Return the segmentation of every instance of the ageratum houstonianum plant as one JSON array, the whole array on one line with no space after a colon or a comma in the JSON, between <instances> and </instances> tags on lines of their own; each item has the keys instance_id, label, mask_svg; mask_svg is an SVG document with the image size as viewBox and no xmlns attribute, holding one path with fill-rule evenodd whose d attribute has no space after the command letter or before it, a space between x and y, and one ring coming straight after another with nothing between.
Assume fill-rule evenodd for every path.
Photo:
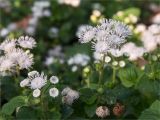
<instances>
[{"instance_id":1,"label":"ageratum houstonianum plant","mask_svg":"<svg viewBox=\"0 0 160 120\"><path fill-rule=\"evenodd\" d=\"M121 22L109 19L102 19L98 25L96 26L89 26L91 25L81 26L79 29L77 33L78 38L79 36L79 41L82 43L86 43L91 42L92 46L92 47L95 51L95 54L99 54L101 56L100 59L101 65L100 63L99 78L99 85L103 84L102 83L102 80L103 72L105 61L109 62L110 60L110 59L107 55L110 53L114 53L115 51L119 51L119 50L124 43L126 42L126 38L130 35L131 35L131 31L128 26ZM113 73L113 81L115 81L115 69ZM115 66L118 64L115 60L115 62L113 62L114 67Z\"/></svg>"},{"instance_id":2,"label":"ageratum houstonianum plant","mask_svg":"<svg viewBox=\"0 0 160 120\"><path fill-rule=\"evenodd\" d=\"M114 85L116 82L116 70L118 67L117 68L118 64L120 68L125 66L125 62L122 60L119 61L119 62L115 60L115 57L119 57L123 55L124 53L125 52L121 50L123 44L127 42L126 38L131 35L131 31L128 26L121 22L109 19L102 19L97 26L88 26L90 25L81 26L78 30L77 35L81 43L86 43L90 42L94 51L94 56L96 60L99 64L98 69L99 77L98 84L99 88L98 91L102 92L103 88L104 81L102 81L103 79L104 69L106 65L107 62L108 66L111 61L113 58L113 62L109 65L111 65L113 70L112 84ZM96 111L96 114L98 117L105 118L105 117L110 115L110 111L107 106L99 106ZM100 101L101 97L101 95L99 98ZM89 85L88 83L88 87L90 87ZM109 55L111 54L112 56Z\"/></svg>"}]
</instances>

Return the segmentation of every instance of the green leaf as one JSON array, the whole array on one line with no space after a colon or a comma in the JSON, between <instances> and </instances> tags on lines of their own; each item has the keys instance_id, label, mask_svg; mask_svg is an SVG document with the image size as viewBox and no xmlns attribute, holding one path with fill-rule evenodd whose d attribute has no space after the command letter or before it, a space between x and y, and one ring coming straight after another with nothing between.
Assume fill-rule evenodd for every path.
<instances>
[{"instance_id":1,"label":"green leaf","mask_svg":"<svg viewBox=\"0 0 160 120\"><path fill-rule=\"evenodd\" d=\"M151 107L143 111L140 117L139 116L139 120L159 120L160 118L160 100L157 100L150 106Z\"/></svg>"},{"instance_id":2,"label":"green leaf","mask_svg":"<svg viewBox=\"0 0 160 120\"><path fill-rule=\"evenodd\" d=\"M3 105L2 110L1 112L8 115L11 115L17 107L19 107L27 105L27 97L25 96L18 96L13 98L9 101L9 102Z\"/></svg>"},{"instance_id":3,"label":"green leaf","mask_svg":"<svg viewBox=\"0 0 160 120\"><path fill-rule=\"evenodd\" d=\"M7 115L3 113L0 112L0 120L14 120L14 117L13 116Z\"/></svg>"},{"instance_id":4,"label":"green leaf","mask_svg":"<svg viewBox=\"0 0 160 120\"><path fill-rule=\"evenodd\" d=\"M31 108L27 107L23 106L25 107L22 107L18 110L17 115L16 115L18 120L21 119L37 119L36 114L36 112Z\"/></svg>"},{"instance_id":5,"label":"green leaf","mask_svg":"<svg viewBox=\"0 0 160 120\"><path fill-rule=\"evenodd\" d=\"M160 81L158 80L152 80L150 79L146 76L144 76L139 82L136 87L136 89L138 89L142 94L151 98L158 97L160 97L160 89L159 91L160 85Z\"/></svg>"},{"instance_id":6,"label":"green leaf","mask_svg":"<svg viewBox=\"0 0 160 120\"><path fill-rule=\"evenodd\" d=\"M60 120L61 118L61 114L58 112L54 112L53 114L52 112L52 116L51 119L56 120Z\"/></svg>"},{"instance_id":7,"label":"green leaf","mask_svg":"<svg viewBox=\"0 0 160 120\"><path fill-rule=\"evenodd\" d=\"M140 75L140 71L137 69L133 67L128 68L124 69L123 69L119 71L119 75L118 73L120 79L122 83L122 85L124 85L126 87L132 87L132 86L137 84L139 80Z\"/></svg>"},{"instance_id":8,"label":"green leaf","mask_svg":"<svg viewBox=\"0 0 160 120\"><path fill-rule=\"evenodd\" d=\"M87 88L83 88L79 90L81 91L80 92L81 96L80 94L80 99L87 104L93 104L97 98L97 92L95 90Z\"/></svg>"},{"instance_id":9,"label":"green leaf","mask_svg":"<svg viewBox=\"0 0 160 120\"><path fill-rule=\"evenodd\" d=\"M124 9L124 14L127 16L131 14L132 14L138 17L140 14L140 9L139 8L131 7L133 8L129 8L125 10Z\"/></svg>"},{"instance_id":10,"label":"green leaf","mask_svg":"<svg viewBox=\"0 0 160 120\"><path fill-rule=\"evenodd\" d=\"M93 105L86 105L85 108L85 113L86 113L88 117L93 117L95 113L97 106L96 104L91 104Z\"/></svg>"},{"instance_id":11,"label":"green leaf","mask_svg":"<svg viewBox=\"0 0 160 120\"><path fill-rule=\"evenodd\" d=\"M65 119L71 116L74 110L69 106L65 105L62 107L62 118Z\"/></svg>"}]
</instances>

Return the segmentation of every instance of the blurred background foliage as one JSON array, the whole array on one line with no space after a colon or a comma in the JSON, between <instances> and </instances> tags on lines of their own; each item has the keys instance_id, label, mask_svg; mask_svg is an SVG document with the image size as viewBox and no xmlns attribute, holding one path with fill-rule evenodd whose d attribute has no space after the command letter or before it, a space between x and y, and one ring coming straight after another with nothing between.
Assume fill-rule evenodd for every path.
<instances>
[{"instance_id":1,"label":"blurred background foliage","mask_svg":"<svg viewBox=\"0 0 160 120\"><path fill-rule=\"evenodd\" d=\"M50 15L46 16L40 17L37 23L34 34L27 34L26 29L29 24L29 20L32 15L32 7L37 0L0 0L0 30L1 32L0 39L1 43L6 37L12 38L16 38L22 35L29 35L34 37L37 43L37 47L33 50L35 63L32 69L33 69L47 73L50 75L55 74L61 78L59 89L69 85L74 88L79 88L82 95L80 99L81 101L75 103L72 108L63 106L64 108L61 116L59 112L54 112L56 119L61 118L59 117L68 118L70 115L70 118L89 117L95 117L93 112L97 105L95 102L98 93L93 90L95 89L83 88L81 89L83 81L79 81L87 76L85 70L82 68L75 72L76 73L71 72L70 68L67 64L63 64L58 63L47 66L44 65L44 61L48 55L48 50L49 50L58 45L62 46L62 51L65 55L65 58L68 58L72 56L77 53L84 53L92 57L92 51L89 44L82 44L78 43L78 39L76 36L76 32L79 26L86 24L96 25L99 19L102 18L114 19L125 22L127 24L131 27L133 32L133 36L128 40L134 42L139 45L142 45L138 34L134 31L137 24L142 23L148 26L152 24L152 19L155 15L160 13L160 7L157 11L150 6L160 5L160 0L80 0L80 5L75 7L70 5L63 4L59 4L58 0L50 0L50 5L47 9L50 11ZM103 84L106 86L111 86L111 89L106 88L104 96L105 99L101 101L101 104L107 103L113 105L117 99L124 103L127 107L127 112L125 117L129 119L132 118L137 118L145 108L148 108L140 118L144 119L144 115L151 111L157 111L156 105L160 105L160 103L156 102L150 106L153 101L159 97L159 81L154 81L152 77L153 76L145 77L140 80L137 78L141 77L141 71L129 63L126 69L124 69L118 73L118 80L121 81L122 85L118 85L113 89L109 82L112 73L110 68L105 69L105 73L104 78L108 80ZM7 102L12 98L20 94L21 94L22 88L17 88L13 81L11 76L6 76L1 81L1 103L3 104ZM32 118L35 111L29 107L25 107L18 113L17 117L20 118L27 116ZM92 88L96 88L95 82L97 79L97 73L94 65L90 63L86 68L92 68L93 70L90 76L93 81ZM2 29L7 28L10 23L15 23L18 27L14 31L8 32L5 37L2 33ZM27 70L23 70L21 73L21 77L17 78L17 79L21 80L26 77ZM159 63L154 63L157 68L153 69L155 70L159 69ZM85 108L77 107L82 105L82 103L85 103ZM9 1L6 7L2 3ZM33 111L26 115L25 113L29 111ZM149 74L150 70L145 72ZM75 114L72 114L74 109ZM98 13L94 11L97 9ZM149 117L145 116L147 120ZM51 32L52 27L54 30ZM157 78L160 76L158 73ZM141 96L142 93L145 96ZM123 12L123 15L120 13ZM24 93L27 91L23 91ZM130 114L130 116L126 115Z\"/></svg>"}]
</instances>

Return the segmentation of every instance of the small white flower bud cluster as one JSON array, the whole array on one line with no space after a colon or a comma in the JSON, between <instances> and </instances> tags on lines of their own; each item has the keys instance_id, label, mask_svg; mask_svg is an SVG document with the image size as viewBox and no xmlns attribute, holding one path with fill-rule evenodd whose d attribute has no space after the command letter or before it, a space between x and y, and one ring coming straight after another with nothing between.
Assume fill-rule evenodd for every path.
<instances>
[{"instance_id":1,"label":"small white flower bud cluster","mask_svg":"<svg viewBox=\"0 0 160 120\"><path fill-rule=\"evenodd\" d=\"M47 83L47 75L46 77L42 71L41 75L40 73L36 71L32 71L28 73L28 77L20 82L20 86L22 87L26 87L27 86L34 90L33 93L33 97L38 97L42 94L41 93L40 89L44 87ZM59 93L58 89L54 87L55 88L51 88L49 91L50 96L53 97L57 97ZM58 77L57 76L53 76L50 78L50 82L53 84L57 84L59 81Z\"/></svg>"},{"instance_id":2,"label":"small white flower bud cluster","mask_svg":"<svg viewBox=\"0 0 160 120\"><path fill-rule=\"evenodd\" d=\"M36 42L32 37L24 36L26 37L22 36L17 39L7 39L0 44L0 50L1 50L3 54L0 58L0 72L14 72L17 68L20 69L27 69L31 67L33 63L33 54L31 54L29 49L31 49L36 46Z\"/></svg>"},{"instance_id":3,"label":"small white flower bud cluster","mask_svg":"<svg viewBox=\"0 0 160 120\"><path fill-rule=\"evenodd\" d=\"M124 68L126 64L125 61L121 60L120 61L116 61L114 60L113 62L110 56L105 56L105 63L109 64L110 62L112 66L117 67L119 64L119 67L123 68L123 66ZM98 60L102 60L103 59L103 55L99 54L98 55L96 51L94 54L95 59ZM111 63L111 61L112 61L112 62Z\"/></svg>"},{"instance_id":4,"label":"small white flower bud cluster","mask_svg":"<svg viewBox=\"0 0 160 120\"><path fill-rule=\"evenodd\" d=\"M76 72L78 68L78 66L82 66L82 67L86 66L89 62L90 61L90 57L88 55L84 54L77 53L77 54L70 58L69 57L68 64L69 65L73 66L72 67L72 72Z\"/></svg>"},{"instance_id":5,"label":"small white flower bud cluster","mask_svg":"<svg viewBox=\"0 0 160 120\"><path fill-rule=\"evenodd\" d=\"M72 104L74 101L75 100L79 98L79 93L77 91L70 89L72 88L67 87L65 88L64 88L61 94L62 94L62 102L69 105L73 105Z\"/></svg>"},{"instance_id":6,"label":"small white flower bud cluster","mask_svg":"<svg viewBox=\"0 0 160 120\"><path fill-rule=\"evenodd\" d=\"M112 64L115 68L116 67L119 65L119 67L123 68L123 66L124 68L126 64L125 61L121 60L122 61L117 62L119 61L113 61Z\"/></svg>"}]
</instances>

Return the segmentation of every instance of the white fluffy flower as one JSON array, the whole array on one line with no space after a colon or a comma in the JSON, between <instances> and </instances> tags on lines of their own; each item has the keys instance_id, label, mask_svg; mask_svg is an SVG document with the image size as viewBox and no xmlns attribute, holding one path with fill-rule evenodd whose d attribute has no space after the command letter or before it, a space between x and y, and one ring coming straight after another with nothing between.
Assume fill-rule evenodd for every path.
<instances>
[{"instance_id":1,"label":"white fluffy flower","mask_svg":"<svg viewBox=\"0 0 160 120\"><path fill-rule=\"evenodd\" d=\"M155 50L156 49L159 44L160 46L160 26L155 24L154 24L150 26L149 25L148 30L144 31L142 35L142 41L144 46L147 51L147 52L151 52Z\"/></svg>"},{"instance_id":2,"label":"white fluffy flower","mask_svg":"<svg viewBox=\"0 0 160 120\"><path fill-rule=\"evenodd\" d=\"M30 81L28 80L30 79L24 79L24 80L20 82L20 87L24 87L28 85Z\"/></svg>"},{"instance_id":3,"label":"white fluffy flower","mask_svg":"<svg viewBox=\"0 0 160 120\"><path fill-rule=\"evenodd\" d=\"M47 80L47 76L44 76L44 75L43 71L41 74L37 73L39 74L34 74L31 76L29 76L30 82L29 87L30 85L31 89L40 89L46 84Z\"/></svg>"},{"instance_id":4,"label":"white fluffy flower","mask_svg":"<svg viewBox=\"0 0 160 120\"><path fill-rule=\"evenodd\" d=\"M70 89L72 88L67 87L63 89L62 93L61 93L63 97L62 98L62 102L68 104L68 105L72 105L72 104L74 101L75 100L79 98L79 93L77 91Z\"/></svg>"},{"instance_id":5,"label":"white fluffy flower","mask_svg":"<svg viewBox=\"0 0 160 120\"><path fill-rule=\"evenodd\" d=\"M16 44L16 40L15 39L11 40L7 39L1 43L0 48L0 49L6 51L4 52L8 52L14 48L15 48Z\"/></svg>"},{"instance_id":6,"label":"white fluffy flower","mask_svg":"<svg viewBox=\"0 0 160 120\"><path fill-rule=\"evenodd\" d=\"M58 89L54 87L55 88L51 88L49 91L50 96L55 98L56 97L59 95L59 90Z\"/></svg>"},{"instance_id":7,"label":"white fluffy flower","mask_svg":"<svg viewBox=\"0 0 160 120\"><path fill-rule=\"evenodd\" d=\"M13 48L13 49L8 52L7 51L7 56L11 59L16 63L18 62L18 60L24 52L22 49L19 48L15 49L17 48Z\"/></svg>"},{"instance_id":8,"label":"white fluffy flower","mask_svg":"<svg viewBox=\"0 0 160 120\"><path fill-rule=\"evenodd\" d=\"M128 43L126 43L126 44L122 46L121 50L123 53L123 54L127 53L129 56L129 60L134 61L143 56L143 54L147 51L142 47L137 47L134 43L130 42Z\"/></svg>"},{"instance_id":9,"label":"white fluffy flower","mask_svg":"<svg viewBox=\"0 0 160 120\"><path fill-rule=\"evenodd\" d=\"M20 38L19 36L18 43L19 45L24 48L28 48L31 49L36 46L36 42L32 37L26 36L21 36Z\"/></svg>"},{"instance_id":10,"label":"white fluffy flower","mask_svg":"<svg viewBox=\"0 0 160 120\"><path fill-rule=\"evenodd\" d=\"M93 27L88 25L82 25L84 26L80 26L77 33L77 37L78 37L80 42L82 43L86 43L91 41L95 36L95 31Z\"/></svg>"},{"instance_id":11,"label":"white fluffy flower","mask_svg":"<svg viewBox=\"0 0 160 120\"><path fill-rule=\"evenodd\" d=\"M25 69L23 68L27 69L31 67L33 63L33 55L25 52L26 53L21 54L21 55L18 59L17 61L20 68L21 69Z\"/></svg>"},{"instance_id":12,"label":"white fluffy flower","mask_svg":"<svg viewBox=\"0 0 160 120\"><path fill-rule=\"evenodd\" d=\"M60 81L59 80L57 76L53 76L50 78L50 82L54 84L56 84Z\"/></svg>"},{"instance_id":13,"label":"white fluffy flower","mask_svg":"<svg viewBox=\"0 0 160 120\"><path fill-rule=\"evenodd\" d=\"M110 49L108 43L105 41L98 41L95 43L93 43L92 48L94 48L96 52L103 53L105 53Z\"/></svg>"},{"instance_id":14,"label":"white fluffy flower","mask_svg":"<svg viewBox=\"0 0 160 120\"><path fill-rule=\"evenodd\" d=\"M9 53L8 51L7 55L17 66L18 64L20 69L25 69L23 68L27 69L31 67L33 63L33 55L27 51L26 52L19 48L15 49L17 48L12 49Z\"/></svg>"},{"instance_id":15,"label":"white fluffy flower","mask_svg":"<svg viewBox=\"0 0 160 120\"><path fill-rule=\"evenodd\" d=\"M153 34L157 34L160 33L160 26L159 26L155 24L154 24L150 26L149 26L148 30Z\"/></svg>"},{"instance_id":16,"label":"white fluffy flower","mask_svg":"<svg viewBox=\"0 0 160 120\"><path fill-rule=\"evenodd\" d=\"M33 97L39 97L41 93L42 92L38 89L35 89L33 92Z\"/></svg>"},{"instance_id":17,"label":"white fluffy flower","mask_svg":"<svg viewBox=\"0 0 160 120\"><path fill-rule=\"evenodd\" d=\"M1 71L11 70L15 65L15 63L11 60L13 59L9 59L7 56L4 56L0 57L0 71L3 72Z\"/></svg>"},{"instance_id":18,"label":"white fluffy flower","mask_svg":"<svg viewBox=\"0 0 160 120\"><path fill-rule=\"evenodd\" d=\"M91 41L93 45L92 46L95 50L97 52L102 53L104 54L108 52L112 49L117 49L121 47L121 45L125 43L126 41L126 36L127 38L130 34L131 36L131 31L128 26L118 21L112 20L102 19L97 27L87 26L83 28L79 28L81 32L78 32L78 36L81 42L81 43L85 43Z\"/></svg>"}]
</instances>

